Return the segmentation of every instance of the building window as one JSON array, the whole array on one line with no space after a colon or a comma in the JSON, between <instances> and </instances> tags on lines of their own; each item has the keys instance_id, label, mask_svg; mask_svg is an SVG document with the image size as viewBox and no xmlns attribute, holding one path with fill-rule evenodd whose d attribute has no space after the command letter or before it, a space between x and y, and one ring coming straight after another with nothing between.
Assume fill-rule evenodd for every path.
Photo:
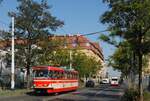
<instances>
[{"instance_id":1,"label":"building window","mask_svg":"<svg viewBox=\"0 0 150 101\"><path fill-rule=\"evenodd\" d=\"M73 40L72 46L75 47L77 46L77 44L76 40Z\"/></svg>"},{"instance_id":2,"label":"building window","mask_svg":"<svg viewBox=\"0 0 150 101\"><path fill-rule=\"evenodd\" d=\"M90 46L89 41L88 43L87 41L86 46Z\"/></svg>"}]
</instances>

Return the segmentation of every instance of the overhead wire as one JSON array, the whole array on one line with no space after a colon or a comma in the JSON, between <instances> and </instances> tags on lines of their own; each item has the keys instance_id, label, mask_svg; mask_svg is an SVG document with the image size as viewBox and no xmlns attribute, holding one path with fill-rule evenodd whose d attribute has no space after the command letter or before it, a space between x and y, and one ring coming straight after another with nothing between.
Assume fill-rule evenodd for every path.
<instances>
[{"instance_id":1,"label":"overhead wire","mask_svg":"<svg viewBox=\"0 0 150 101\"><path fill-rule=\"evenodd\" d=\"M101 31L94 32L83 34L79 34L81 35L77 34L71 35L72 36L88 36L98 34L103 32L107 32L111 30L103 30ZM60 45L50 45L53 47L57 47L61 46L59 47L64 46L64 44L69 45L69 44L73 44L75 43L73 42L69 42L65 43L65 41L63 45L58 44ZM10 24L5 23L5 22L0 20L0 23L4 24L8 26ZM79 41L76 43L75 44L79 44L86 43L88 42L79 42ZM67 36L65 35L67 34L63 35L63 36ZM56 34L56 36L57 36L57 35ZM58 36L59 36L59 35L58 34ZM90 43L90 42L89 41L89 43Z\"/></svg>"},{"instance_id":2,"label":"overhead wire","mask_svg":"<svg viewBox=\"0 0 150 101\"><path fill-rule=\"evenodd\" d=\"M111 30L101 30L103 31L93 32L85 34L81 34L80 36L86 36L98 34L103 32L107 32Z\"/></svg>"}]
</instances>

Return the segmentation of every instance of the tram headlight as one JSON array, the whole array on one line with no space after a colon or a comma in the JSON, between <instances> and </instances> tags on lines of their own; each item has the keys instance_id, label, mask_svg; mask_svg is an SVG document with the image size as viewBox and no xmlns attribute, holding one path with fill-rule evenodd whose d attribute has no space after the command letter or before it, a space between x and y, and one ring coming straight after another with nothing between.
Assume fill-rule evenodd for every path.
<instances>
[{"instance_id":1,"label":"tram headlight","mask_svg":"<svg viewBox=\"0 0 150 101\"><path fill-rule=\"evenodd\" d=\"M36 87L36 84L34 84L33 87Z\"/></svg>"},{"instance_id":2,"label":"tram headlight","mask_svg":"<svg viewBox=\"0 0 150 101\"><path fill-rule=\"evenodd\" d=\"M49 83L48 87L52 87L51 83L50 85Z\"/></svg>"},{"instance_id":3,"label":"tram headlight","mask_svg":"<svg viewBox=\"0 0 150 101\"><path fill-rule=\"evenodd\" d=\"M44 84L44 87L47 87L48 85L49 84Z\"/></svg>"}]
</instances>

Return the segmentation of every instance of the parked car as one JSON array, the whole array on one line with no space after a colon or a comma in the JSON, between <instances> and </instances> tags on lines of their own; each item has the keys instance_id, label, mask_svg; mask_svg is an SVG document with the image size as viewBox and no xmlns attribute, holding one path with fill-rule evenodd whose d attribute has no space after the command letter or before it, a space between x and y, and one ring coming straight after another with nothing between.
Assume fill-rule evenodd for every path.
<instances>
[{"instance_id":1,"label":"parked car","mask_svg":"<svg viewBox=\"0 0 150 101\"><path fill-rule=\"evenodd\" d=\"M109 84L110 82L108 78L103 78L105 79L102 79L101 83L104 84Z\"/></svg>"},{"instance_id":2,"label":"parked car","mask_svg":"<svg viewBox=\"0 0 150 101\"><path fill-rule=\"evenodd\" d=\"M93 80L89 80L87 81L85 86L88 87L94 87L95 85L94 81Z\"/></svg>"}]
</instances>

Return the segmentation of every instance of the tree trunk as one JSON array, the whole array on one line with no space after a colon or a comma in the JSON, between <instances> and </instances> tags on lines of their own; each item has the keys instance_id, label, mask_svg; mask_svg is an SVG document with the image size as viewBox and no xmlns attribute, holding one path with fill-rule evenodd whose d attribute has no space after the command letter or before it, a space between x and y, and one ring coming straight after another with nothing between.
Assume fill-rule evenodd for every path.
<instances>
[{"instance_id":1,"label":"tree trunk","mask_svg":"<svg viewBox=\"0 0 150 101\"><path fill-rule=\"evenodd\" d=\"M30 87L30 66L28 64L26 68L27 70L27 78L26 76L27 82L27 89L31 88Z\"/></svg>"},{"instance_id":2,"label":"tree trunk","mask_svg":"<svg viewBox=\"0 0 150 101\"><path fill-rule=\"evenodd\" d=\"M136 65L137 61L135 52L133 50L133 58L132 63L133 61L132 66L132 79L131 79L133 84L133 88L136 89L137 87L135 81L136 76L136 72L137 70L135 69L138 69Z\"/></svg>"},{"instance_id":3,"label":"tree trunk","mask_svg":"<svg viewBox=\"0 0 150 101\"><path fill-rule=\"evenodd\" d=\"M138 55L139 59L139 65L138 63L139 67L139 86L138 84L139 88L138 86L139 90L139 93L140 101L143 101L143 88L142 83L143 83L142 79L143 81L142 76L142 55L140 51Z\"/></svg>"},{"instance_id":4,"label":"tree trunk","mask_svg":"<svg viewBox=\"0 0 150 101\"><path fill-rule=\"evenodd\" d=\"M148 89L150 92L150 75L149 78Z\"/></svg>"},{"instance_id":5,"label":"tree trunk","mask_svg":"<svg viewBox=\"0 0 150 101\"><path fill-rule=\"evenodd\" d=\"M28 39L27 52L28 52L27 55L27 68L26 66L27 72L27 89L31 88L30 87L30 73L31 59L31 44L32 46L31 35L29 28L27 31L28 31Z\"/></svg>"},{"instance_id":6,"label":"tree trunk","mask_svg":"<svg viewBox=\"0 0 150 101\"><path fill-rule=\"evenodd\" d=\"M30 38L28 42L28 47L27 52L28 50L27 57L27 68L26 66L27 72L27 89L31 88L30 87L30 73L31 59L31 54L30 56L31 52L31 45Z\"/></svg>"}]
</instances>

